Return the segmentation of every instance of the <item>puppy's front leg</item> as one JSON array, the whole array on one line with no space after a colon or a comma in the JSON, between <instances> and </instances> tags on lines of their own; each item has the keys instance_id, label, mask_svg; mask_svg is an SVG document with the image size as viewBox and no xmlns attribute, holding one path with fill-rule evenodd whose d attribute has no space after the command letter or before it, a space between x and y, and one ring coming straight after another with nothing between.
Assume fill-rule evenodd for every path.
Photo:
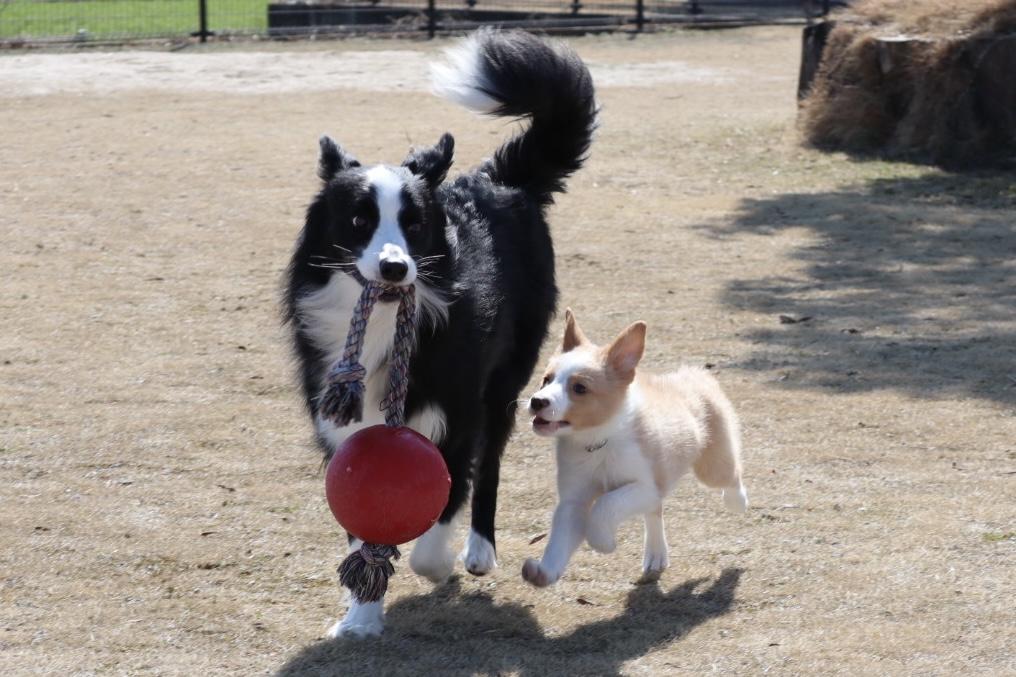
<instances>
[{"instance_id":1,"label":"puppy's front leg","mask_svg":"<svg viewBox=\"0 0 1016 677\"><path fill-rule=\"evenodd\" d=\"M589 515L586 533L586 540L593 549L603 553L612 553L616 547L615 533L619 525L629 518L652 511L660 504L661 496L655 486L638 482L631 482L601 496L595 503Z\"/></svg>"},{"instance_id":2,"label":"puppy's front leg","mask_svg":"<svg viewBox=\"0 0 1016 677\"><path fill-rule=\"evenodd\" d=\"M527 559L523 565L522 575L525 580L536 587L543 587L553 584L561 577L572 555L581 543L584 537L587 517L589 510L589 502L569 500L561 502L557 507L553 516L551 530L542 560Z\"/></svg>"}]
</instances>

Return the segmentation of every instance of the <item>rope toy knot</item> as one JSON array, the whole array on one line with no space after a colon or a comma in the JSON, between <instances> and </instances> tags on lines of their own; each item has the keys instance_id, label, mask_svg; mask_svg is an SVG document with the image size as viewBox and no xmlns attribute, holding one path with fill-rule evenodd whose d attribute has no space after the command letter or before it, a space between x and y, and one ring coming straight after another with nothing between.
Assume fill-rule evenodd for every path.
<instances>
[{"instance_id":1,"label":"rope toy knot","mask_svg":"<svg viewBox=\"0 0 1016 677\"><path fill-rule=\"evenodd\" d=\"M355 599L362 603L379 601L386 593L390 576L394 574L394 566L391 560L397 560L402 556L396 546L363 543L357 550L349 555L341 564L338 569L340 584L350 589Z\"/></svg>"},{"instance_id":2,"label":"rope toy knot","mask_svg":"<svg viewBox=\"0 0 1016 677\"><path fill-rule=\"evenodd\" d=\"M362 420L363 413L364 380L366 376L366 369L357 362L341 361L332 367L326 378L327 390L320 403L320 409L323 416L334 421L340 426L348 425L352 421Z\"/></svg>"}]
</instances>

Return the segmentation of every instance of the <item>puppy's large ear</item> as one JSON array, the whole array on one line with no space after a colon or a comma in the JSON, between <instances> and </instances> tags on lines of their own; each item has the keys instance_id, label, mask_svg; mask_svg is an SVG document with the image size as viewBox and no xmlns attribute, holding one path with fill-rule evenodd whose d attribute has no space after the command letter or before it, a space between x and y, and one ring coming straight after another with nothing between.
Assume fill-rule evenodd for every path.
<instances>
[{"instance_id":1,"label":"puppy's large ear","mask_svg":"<svg viewBox=\"0 0 1016 677\"><path fill-rule=\"evenodd\" d=\"M324 135L319 138L320 152L318 174L323 181L328 182L339 172L354 167L359 167L361 163L354 157L345 151L328 136Z\"/></svg>"},{"instance_id":2,"label":"puppy's large ear","mask_svg":"<svg viewBox=\"0 0 1016 677\"><path fill-rule=\"evenodd\" d=\"M565 328L562 345L562 352L568 352L581 345L590 343L582 331L578 324L574 314L570 308L566 308L565 313Z\"/></svg>"},{"instance_id":3,"label":"puppy's large ear","mask_svg":"<svg viewBox=\"0 0 1016 677\"><path fill-rule=\"evenodd\" d=\"M622 332L607 349L606 360L608 365L620 379L629 383L634 379L636 367L641 359L644 352L647 325L640 321L631 325Z\"/></svg>"},{"instance_id":4,"label":"puppy's large ear","mask_svg":"<svg viewBox=\"0 0 1016 677\"><path fill-rule=\"evenodd\" d=\"M450 134L445 132L434 147L421 149L413 149L402 164L414 174L423 178L431 189L435 188L441 184L453 162L454 140Z\"/></svg>"}]
</instances>

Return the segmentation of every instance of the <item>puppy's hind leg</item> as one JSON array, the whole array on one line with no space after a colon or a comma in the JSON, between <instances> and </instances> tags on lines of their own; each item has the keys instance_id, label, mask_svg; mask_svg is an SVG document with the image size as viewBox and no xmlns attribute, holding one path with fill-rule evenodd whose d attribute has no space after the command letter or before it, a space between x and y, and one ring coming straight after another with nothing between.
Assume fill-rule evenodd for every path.
<instances>
[{"instance_id":1,"label":"puppy's hind leg","mask_svg":"<svg viewBox=\"0 0 1016 677\"><path fill-rule=\"evenodd\" d=\"M734 512L745 512L748 504L747 494L742 482L741 443L738 419L731 404L721 392L715 392L708 403L708 443L693 465L694 474L704 484L709 487L722 489L723 500L726 507Z\"/></svg>"},{"instance_id":2,"label":"puppy's hind leg","mask_svg":"<svg viewBox=\"0 0 1016 677\"><path fill-rule=\"evenodd\" d=\"M644 515L645 538L644 542L643 581L647 582L657 580L662 572L669 566L669 557L662 512L662 503L656 509Z\"/></svg>"},{"instance_id":3,"label":"puppy's hind leg","mask_svg":"<svg viewBox=\"0 0 1016 677\"><path fill-rule=\"evenodd\" d=\"M724 488L723 491L723 498L725 506L730 510L736 512L746 512L748 505L748 500L746 490L742 484L738 482L737 486Z\"/></svg>"}]
</instances>

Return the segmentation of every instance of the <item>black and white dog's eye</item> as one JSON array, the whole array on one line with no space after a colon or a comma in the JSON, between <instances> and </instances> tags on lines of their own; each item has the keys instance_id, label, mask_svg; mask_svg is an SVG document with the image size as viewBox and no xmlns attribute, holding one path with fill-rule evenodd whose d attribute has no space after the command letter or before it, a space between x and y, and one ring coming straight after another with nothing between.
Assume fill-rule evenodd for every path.
<instances>
[{"instance_id":1,"label":"black and white dog's eye","mask_svg":"<svg viewBox=\"0 0 1016 677\"><path fill-rule=\"evenodd\" d=\"M352 220L352 225L357 228L364 228L367 224L367 219L363 216L357 215Z\"/></svg>"},{"instance_id":2,"label":"black and white dog's eye","mask_svg":"<svg viewBox=\"0 0 1016 677\"><path fill-rule=\"evenodd\" d=\"M422 224L418 223L412 223L406 227L407 233L410 234L419 234L422 230Z\"/></svg>"}]
</instances>

